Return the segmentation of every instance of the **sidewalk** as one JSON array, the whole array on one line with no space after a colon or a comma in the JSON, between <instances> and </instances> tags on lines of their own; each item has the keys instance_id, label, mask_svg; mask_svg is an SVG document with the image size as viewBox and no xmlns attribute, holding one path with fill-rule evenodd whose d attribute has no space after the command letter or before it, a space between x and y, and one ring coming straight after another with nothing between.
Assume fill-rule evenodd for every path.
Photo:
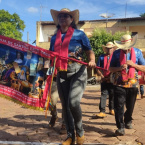
<instances>
[{"instance_id":1,"label":"sidewalk","mask_svg":"<svg viewBox=\"0 0 145 145\"><path fill-rule=\"evenodd\" d=\"M60 101L57 106L58 108L58 113L59 119L54 128L48 128L48 122L50 119L49 113L46 119L45 117L45 113L43 112L24 108L14 103L0 97L0 144L31 144L35 145L39 144L42 145L51 144L57 145L61 143L66 137L66 135L60 135L59 132L61 125L61 108ZM115 120L114 116L108 114L108 106L106 109L107 116L103 119L91 119L92 115L99 112L98 108L100 96L100 85L95 85L93 86L87 86L86 90L82 99L81 104L83 116L83 124L85 132L85 144L129 144L133 145L140 144L145 144L145 99L139 100L136 101L133 117L133 129L127 130L126 128L125 132L126 132L125 136L121 136L115 137L114 133L116 129Z\"/></svg>"}]
</instances>

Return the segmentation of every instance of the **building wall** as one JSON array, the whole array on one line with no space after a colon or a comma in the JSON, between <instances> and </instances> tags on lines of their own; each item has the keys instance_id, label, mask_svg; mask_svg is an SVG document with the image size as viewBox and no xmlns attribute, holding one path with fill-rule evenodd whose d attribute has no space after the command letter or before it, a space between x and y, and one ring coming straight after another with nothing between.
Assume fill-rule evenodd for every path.
<instances>
[{"instance_id":1,"label":"building wall","mask_svg":"<svg viewBox=\"0 0 145 145\"><path fill-rule=\"evenodd\" d=\"M38 46L45 49L49 49L50 47L51 36L54 35L54 34L56 30L56 26L54 25L41 25L41 22L37 22L36 38L36 46Z\"/></svg>"},{"instance_id":2,"label":"building wall","mask_svg":"<svg viewBox=\"0 0 145 145\"><path fill-rule=\"evenodd\" d=\"M145 25L143 26L133 26L129 27L129 31L132 32L138 32L138 39L144 39L145 37Z\"/></svg>"},{"instance_id":3,"label":"building wall","mask_svg":"<svg viewBox=\"0 0 145 145\"><path fill-rule=\"evenodd\" d=\"M135 47L136 47L145 51L145 20L129 21L121 21L117 20L111 21L107 21L104 19L105 20L97 21L85 21L85 23L83 24L78 24L78 29L80 29L85 32L88 37L90 37L91 36L94 29L97 28L106 28L108 32L109 31L112 31L113 35L116 31L121 31L128 32L126 31L133 32L137 32L138 34L138 39L136 45L135 43ZM37 22L37 30L36 35L37 33L36 40L36 45L43 48L48 49L49 49L50 45L50 41L52 34L53 36L56 30L56 26L53 24L51 24L51 25L46 22L45 24L40 22Z\"/></svg>"},{"instance_id":4,"label":"building wall","mask_svg":"<svg viewBox=\"0 0 145 145\"><path fill-rule=\"evenodd\" d=\"M85 21L85 23L83 24L79 24L77 25L78 29L79 29L85 32L88 37L90 37L91 36L94 29L97 28L106 28L108 32L112 31L113 35L116 31L121 31L128 32L126 31L133 32L137 32L138 34L138 39L136 45L135 43L135 47L142 49L142 50L145 57L145 21L128 21L124 22L120 21L109 21L103 20L101 21ZM46 23L37 22L36 39L36 45L42 48L48 49L50 48L50 44L51 36L54 35L54 34L56 30L56 26L53 24L51 24L51 25L46 22ZM95 74L93 69L88 69L88 77L95 76L97 80L100 80L101 78Z\"/></svg>"},{"instance_id":5,"label":"building wall","mask_svg":"<svg viewBox=\"0 0 145 145\"><path fill-rule=\"evenodd\" d=\"M112 21L109 22L109 20L106 25L106 21L102 22L88 22L84 24L81 28L83 28L85 33L89 36L91 36L92 33L95 28L106 28L109 33L111 31L113 35L116 31L121 31L128 32L126 31L133 32L137 32L138 34L138 39L136 45L135 43L135 47L140 48L138 49L142 49L142 51L145 51L145 21L134 21L126 22Z\"/></svg>"},{"instance_id":6,"label":"building wall","mask_svg":"<svg viewBox=\"0 0 145 145\"><path fill-rule=\"evenodd\" d=\"M136 47L142 50L143 51L145 51L145 26L131 26L130 28L129 26L129 31L132 32L138 32L138 38L137 42L134 47Z\"/></svg>"}]
</instances>

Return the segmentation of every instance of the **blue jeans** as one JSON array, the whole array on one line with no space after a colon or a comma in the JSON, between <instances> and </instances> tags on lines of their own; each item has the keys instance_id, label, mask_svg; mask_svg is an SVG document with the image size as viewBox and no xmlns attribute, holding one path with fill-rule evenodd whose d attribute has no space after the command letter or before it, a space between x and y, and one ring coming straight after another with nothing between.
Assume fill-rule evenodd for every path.
<instances>
[{"instance_id":1,"label":"blue jeans","mask_svg":"<svg viewBox=\"0 0 145 145\"><path fill-rule=\"evenodd\" d=\"M140 94L143 95L144 93L144 85L140 85Z\"/></svg>"},{"instance_id":2,"label":"blue jeans","mask_svg":"<svg viewBox=\"0 0 145 145\"><path fill-rule=\"evenodd\" d=\"M68 136L72 137L74 141L75 135L75 130L76 128L76 132L80 137L83 136L84 132L82 124L82 113L80 105L80 102L87 83L87 71L85 66L83 65L73 63L69 66L68 67L68 71L66 72L59 72L57 76L57 83L59 96L62 104L62 110L64 114L64 118L66 126Z\"/></svg>"}]
</instances>

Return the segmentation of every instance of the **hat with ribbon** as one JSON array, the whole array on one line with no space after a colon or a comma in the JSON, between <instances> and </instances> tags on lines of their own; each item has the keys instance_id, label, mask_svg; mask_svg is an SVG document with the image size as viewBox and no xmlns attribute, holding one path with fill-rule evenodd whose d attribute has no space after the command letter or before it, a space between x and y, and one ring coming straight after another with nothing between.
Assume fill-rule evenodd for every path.
<instances>
[{"instance_id":1,"label":"hat with ribbon","mask_svg":"<svg viewBox=\"0 0 145 145\"><path fill-rule=\"evenodd\" d=\"M135 46L135 44L137 40L137 35L136 35L133 37L130 36L132 35L126 34L121 37L121 41L114 41L114 44L119 48L123 50L127 50L130 49L134 44Z\"/></svg>"},{"instance_id":2,"label":"hat with ribbon","mask_svg":"<svg viewBox=\"0 0 145 145\"><path fill-rule=\"evenodd\" d=\"M102 45L104 53L105 52L107 52L107 49L116 48L116 46L112 43L114 42L107 42L107 44L106 45Z\"/></svg>"},{"instance_id":3,"label":"hat with ribbon","mask_svg":"<svg viewBox=\"0 0 145 145\"><path fill-rule=\"evenodd\" d=\"M71 11L67 8L64 8L59 11L52 9L50 11L55 24L58 25L58 15L62 13L64 14L68 14L68 15L72 16L73 19L76 25L79 21L79 10L77 9L73 11Z\"/></svg>"}]
</instances>

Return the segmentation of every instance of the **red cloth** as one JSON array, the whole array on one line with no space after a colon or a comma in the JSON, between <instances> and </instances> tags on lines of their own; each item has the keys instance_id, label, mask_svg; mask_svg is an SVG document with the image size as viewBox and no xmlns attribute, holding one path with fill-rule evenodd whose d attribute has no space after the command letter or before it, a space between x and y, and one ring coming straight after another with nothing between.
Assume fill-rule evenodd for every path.
<instances>
[{"instance_id":1,"label":"red cloth","mask_svg":"<svg viewBox=\"0 0 145 145\"><path fill-rule=\"evenodd\" d=\"M54 51L57 53L58 57L56 57L56 63L54 67L54 63L53 65L54 61L54 59L53 57L52 64L54 68L55 66L54 70L55 72L55 76L57 73L57 69L59 69L61 71L67 71L67 65L68 59L66 59L68 56L68 49L70 41L74 31L74 28L70 27L69 27L66 34L64 39L62 43L61 29L60 31L60 29L57 31L56 38L54 46ZM51 84L53 80L52 81L53 76L51 75L52 76L48 76L46 83L46 84L43 96L46 97L48 93L49 94L48 97L47 105L46 110L46 114L47 112L48 107L49 109L49 104L51 97Z\"/></svg>"},{"instance_id":2,"label":"red cloth","mask_svg":"<svg viewBox=\"0 0 145 145\"><path fill-rule=\"evenodd\" d=\"M104 77L106 77L110 75L110 73L109 68L112 57L113 54L111 54L109 58L109 61L108 59L108 55L105 55L104 58L104 69L108 71L104 71Z\"/></svg>"},{"instance_id":3,"label":"red cloth","mask_svg":"<svg viewBox=\"0 0 145 145\"><path fill-rule=\"evenodd\" d=\"M43 97L47 98L48 92L49 94L51 84L52 76L53 75L49 75L47 78L46 83L43 94ZM50 95L51 95L51 94L50 93Z\"/></svg>"},{"instance_id":4,"label":"red cloth","mask_svg":"<svg viewBox=\"0 0 145 145\"><path fill-rule=\"evenodd\" d=\"M59 68L60 71L67 71L67 64L68 60L66 59L64 59L68 57L68 49L70 41L74 31L74 28L70 27L69 27L66 34L64 39L62 43L61 31L60 28L57 32L56 39L54 47L54 51L58 53L58 54L63 57L65 58L63 59L61 58L60 60L59 57L56 63L56 68Z\"/></svg>"},{"instance_id":5,"label":"red cloth","mask_svg":"<svg viewBox=\"0 0 145 145\"><path fill-rule=\"evenodd\" d=\"M124 69L121 71L122 77L122 81L128 81L128 79L133 79L135 75L135 68L134 68L130 66L129 65L129 70L127 74L126 69ZM120 64L122 65L126 63L126 58L125 54L123 50L121 50L120 55ZM133 46L131 49L131 59L135 64L136 60L136 57L135 52Z\"/></svg>"},{"instance_id":6,"label":"red cloth","mask_svg":"<svg viewBox=\"0 0 145 145\"><path fill-rule=\"evenodd\" d=\"M88 64L88 63L78 60L75 59L67 56L68 57L59 56L58 53L52 51L46 50L44 51L48 51L46 52L50 54L50 59L52 60L52 64L50 65L54 66L55 66L56 70L55 68L55 76L56 74L57 70L56 72L57 68L56 65L54 65L54 59L56 56L56 62L57 64L57 60L60 59L64 60L64 59L68 60L69 59L75 62L78 62L79 63L87 66ZM52 94L48 92L50 92L50 87L52 79L52 75L49 75L46 81L45 89L44 90L43 94L43 98L47 98L47 95L50 94L50 95ZM98 69L104 70L104 68L98 67L96 65L97 70Z\"/></svg>"},{"instance_id":7,"label":"red cloth","mask_svg":"<svg viewBox=\"0 0 145 145\"><path fill-rule=\"evenodd\" d=\"M145 83L145 73L140 71L138 71L139 84L142 85L144 85Z\"/></svg>"}]
</instances>

